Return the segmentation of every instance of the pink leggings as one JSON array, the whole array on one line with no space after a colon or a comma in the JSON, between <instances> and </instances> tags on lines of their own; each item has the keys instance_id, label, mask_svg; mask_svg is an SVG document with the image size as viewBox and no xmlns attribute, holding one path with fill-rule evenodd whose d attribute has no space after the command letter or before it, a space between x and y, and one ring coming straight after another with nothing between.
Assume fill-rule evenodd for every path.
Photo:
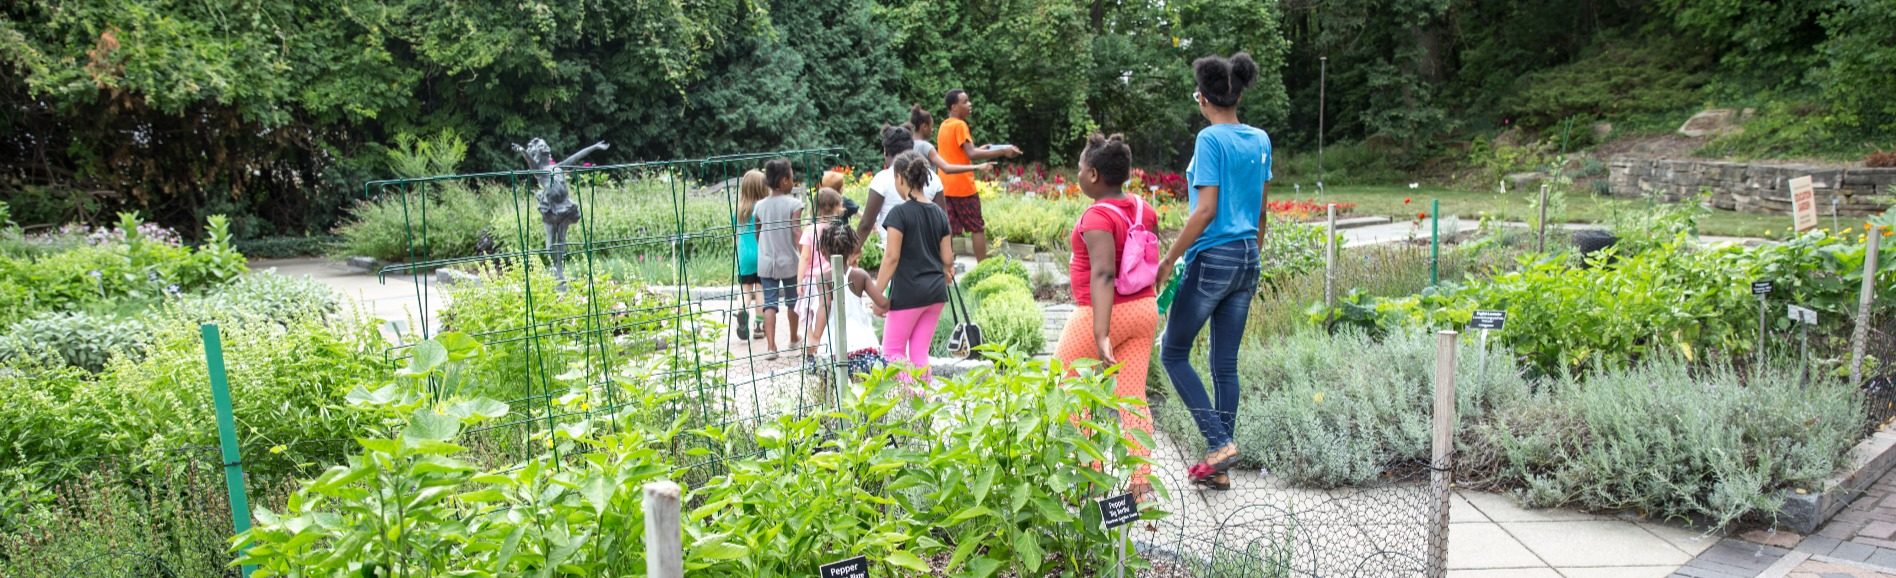
<instances>
[{"instance_id":1,"label":"pink leggings","mask_svg":"<svg viewBox=\"0 0 1896 578\"><path fill-rule=\"evenodd\" d=\"M925 370L929 362L929 350L936 327L945 304L937 303L928 306L890 311L886 316L882 346L882 356L891 363L907 363L916 368Z\"/></svg>"}]
</instances>

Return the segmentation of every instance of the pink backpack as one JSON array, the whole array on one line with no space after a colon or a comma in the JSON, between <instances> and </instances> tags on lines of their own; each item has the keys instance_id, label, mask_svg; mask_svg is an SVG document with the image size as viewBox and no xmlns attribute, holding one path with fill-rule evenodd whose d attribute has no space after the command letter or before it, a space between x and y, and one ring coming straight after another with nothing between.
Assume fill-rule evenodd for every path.
<instances>
[{"instance_id":1,"label":"pink backpack","mask_svg":"<svg viewBox=\"0 0 1896 578\"><path fill-rule=\"evenodd\" d=\"M1159 247L1158 237L1143 224L1143 215L1146 208L1145 204L1138 196L1130 196L1135 201L1136 213L1131 219L1119 208L1111 204L1100 203L1129 224L1123 248L1121 252L1115 284L1116 291L1122 296L1136 293L1154 285L1158 271Z\"/></svg>"}]
</instances>

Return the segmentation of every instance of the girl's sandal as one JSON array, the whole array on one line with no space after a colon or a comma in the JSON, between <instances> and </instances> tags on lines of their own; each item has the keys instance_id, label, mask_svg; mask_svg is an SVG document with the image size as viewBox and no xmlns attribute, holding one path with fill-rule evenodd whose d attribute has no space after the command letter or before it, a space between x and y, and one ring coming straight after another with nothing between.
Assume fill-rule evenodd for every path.
<instances>
[{"instance_id":1,"label":"girl's sandal","mask_svg":"<svg viewBox=\"0 0 1896 578\"><path fill-rule=\"evenodd\" d=\"M1202 463L1192 466L1188 471L1188 476L1192 485L1214 490L1229 490L1231 486L1229 477L1226 472L1215 469L1213 465L1206 463Z\"/></svg>"},{"instance_id":2,"label":"girl's sandal","mask_svg":"<svg viewBox=\"0 0 1896 578\"><path fill-rule=\"evenodd\" d=\"M1207 455L1204 464L1209 466L1214 471L1218 473L1223 473L1234 467L1242 454L1234 443L1229 443L1222 448ZM1230 452L1222 458L1213 461L1214 457L1228 450Z\"/></svg>"}]
</instances>

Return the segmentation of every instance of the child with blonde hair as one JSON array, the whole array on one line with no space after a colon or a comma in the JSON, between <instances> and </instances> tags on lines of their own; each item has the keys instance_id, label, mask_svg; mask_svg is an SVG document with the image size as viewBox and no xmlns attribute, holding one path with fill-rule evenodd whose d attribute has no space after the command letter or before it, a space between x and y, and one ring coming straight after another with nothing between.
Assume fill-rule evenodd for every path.
<instances>
[{"instance_id":1,"label":"child with blonde hair","mask_svg":"<svg viewBox=\"0 0 1896 578\"><path fill-rule=\"evenodd\" d=\"M758 170L750 170L743 174L739 183L735 227L737 234L737 272L740 285L742 306L736 314L735 332L738 338L747 340L764 332L761 312L752 325L751 312L762 305L761 280L758 275L758 252L757 221L754 214L755 205L770 195L770 187L766 184L764 172Z\"/></svg>"},{"instance_id":2,"label":"child with blonde hair","mask_svg":"<svg viewBox=\"0 0 1896 578\"><path fill-rule=\"evenodd\" d=\"M842 194L828 187L820 189L815 195L814 204L817 217L814 224L805 227L800 240L798 275L801 294L810 297L796 302L795 311L804 323L805 344L804 361L806 368L815 369L818 346L826 326L832 269L828 258L819 246L828 228L835 226L842 213Z\"/></svg>"}]
</instances>

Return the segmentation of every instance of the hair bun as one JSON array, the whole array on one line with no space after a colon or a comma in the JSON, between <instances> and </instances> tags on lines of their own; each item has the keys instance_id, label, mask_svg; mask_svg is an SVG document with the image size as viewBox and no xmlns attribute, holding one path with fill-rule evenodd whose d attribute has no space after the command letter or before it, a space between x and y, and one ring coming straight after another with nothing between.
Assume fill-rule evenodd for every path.
<instances>
[{"instance_id":1,"label":"hair bun","mask_svg":"<svg viewBox=\"0 0 1896 578\"><path fill-rule=\"evenodd\" d=\"M1231 82L1231 90L1235 93L1242 92L1256 81L1258 74L1258 66L1252 57L1246 52L1239 52L1229 59Z\"/></svg>"}]
</instances>

